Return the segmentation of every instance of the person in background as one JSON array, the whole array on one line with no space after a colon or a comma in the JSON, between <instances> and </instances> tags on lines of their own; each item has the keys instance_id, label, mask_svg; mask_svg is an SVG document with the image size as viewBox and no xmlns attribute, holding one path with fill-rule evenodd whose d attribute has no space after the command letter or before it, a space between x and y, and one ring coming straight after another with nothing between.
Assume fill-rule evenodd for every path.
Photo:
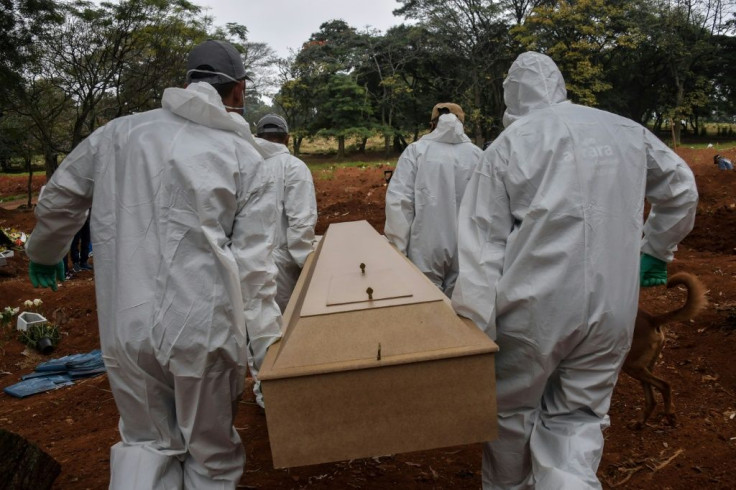
<instances>
[{"instance_id":1,"label":"person in background","mask_svg":"<svg viewBox=\"0 0 736 490\"><path fill-rule=\"evenodd\" d=\"M464 132L464 112L459 105L452 103L438 103L432 110L429 133L407 147L399 158L386 192L385 211L386 217L384 232L387 238L399 251L405 255L435 284L450 298L458 272L457 251L457 212L468 181L483 151L472 143Z\"/></svg>"},{"instance_id":2,"label":"person in background","mask_svg":"<svg viewBox=\"0 0 736 490\"><path fill-rule=\"evenodd\" d=\"M277 246L274 252L275 263L278 269L276 299L282 313L285 309L305 261L313 249L314 231L317 220L317 209L314 184L311 172L303 161L291 155L287 146L290 137L287 123L280 115L269 114L258 120L256 132L256 141L264 155L267 168L273 175L277 190L279 219Z\"/></svg>"},{"instance_id":3,"label":"person in background","mask_svg":"<svg viewBox=\"0 0 736 490\"><path fill-rule=\"evenodd\" d=\"M676 246L693 227L698 197L694 176L687 164L643 126L621 116L567 102L564 79L551 57L528 51L515 60L504 83L504 132L489 146L467 187L458 217L460 270L452 300L456 313L470 319L500 346L496 356L499 439L483 444L483 489L600 489L596 473L603 449L602 429L609 425L608 413L612 391L631 344L640 287L667 283L666 263L672 260ZM647 220L643 223L645 195L652 207Z\"/></svg>"},{"instance_id":4,"label":"person in background","mask_svg":"<svg viewBox=\"0 0 736 490\"><path fill-rule=\"evenodd\" d=\"M280 115L269 114L258 120L255 140L265 158L267 171L271 174L275 184L278 204L277 245L273 254L278 271L277 280L276 301L283 314L285 310L307 257L313 251L314 232L317 220L317 208L314 185L311 172L303 161L291 155L288 148L289 132L287 123ZM255 382L254 391L258 405L264 407L256 366L249 366Z\"/></svg>"},{"instance_id":5,"label":"person in background","mask_svg":"<svg viewBox=\"0 0 736 490\"><path fill-rule=\"evenodd\" d=\"M719 170L733 170L733 166L732 162L728 159L724 157L717 153L714 157L714 164L718 165Z\"/></svg>"},{"instance_id":6,"label":"person in background","mask_svg":"<svg viewBox=\"0 0 736 490\"><path fill-rule=\"evenodd\" d=\"M187 87L164 90L162 108L116 119L95 131L69 154L50 180L36 208L37 224L26 246L30 261L29 274L33 285L56 289L61 261L90 207L101 347L111 387L120 414L119 431L122 440L111 448L111 489L235 489L243 472L246 452L232 423L244 388L249 349L259 366L269 345L280 337L281 314L274 298L276 268L272 258L276 221L276 189L261 157L245 136L251 133L242 115L246 74L240 54L229 42L210 40L195 46L188 56ZM250 343L246 347L246 324Z\"/></svg>"},{"instance_id":7,"label":"person in background","mask_svg":"<svg viewBox=\"0 0 736 490\"><path fill-rule=\"evenodd\" d=\"M71 272L77 273L84 270L89 271L93 270L92 265L88 263L91 242L90 225L89 213L87 213L87 218L82 227L74 236L71 243L70 256L72 263L71 269L67 268L67 275Z\"/></svg>"}]
</instances>

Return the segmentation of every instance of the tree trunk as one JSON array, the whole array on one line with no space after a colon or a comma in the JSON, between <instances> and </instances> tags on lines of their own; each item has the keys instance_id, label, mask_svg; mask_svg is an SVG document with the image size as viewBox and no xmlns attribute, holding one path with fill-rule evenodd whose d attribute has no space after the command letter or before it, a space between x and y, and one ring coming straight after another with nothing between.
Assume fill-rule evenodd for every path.
<instances>
[{"instance_id":1,"label":"tree trunk","mask_svg":"<svg viewBox=\"0 0 736 490\"><path fill-rule=\"evenodd\" d=\"M344 158L345 156L345 137L343 136L338 136L338 152L337 157L340 158Z\"/></svg>"},{"instance_id":2,"label":"tree trunk","mask_svg":"<svg viewBox=\"0 0 736 490\"><path fill-rule=\"evenodd\" d=\"M25 157L26 167L28 171L28 175L27 192L28 196L27 205L28 209L32 209L32 179L33 175L32 162L32 158L30 155Z\"/></svg>"},{"instance_id":3,"label":"tree trunk","mask_svg":"<svg viewBox=\"0 0 736 490\"><path fill-rule=\"evenodd\" d=\"M655 122L653 128L653 132L656 134L662 131L663 119L662 113L658 113L657 118L656 116Z\"/></svg>"},{"instance_id":4,"label":"tree trunk","mask_svg":"<svg viewBox=\"0 0 736 490\"><path fill-rule=\"evenodd\" d=\"M73 149L81 142L83 138L82 136L82 132L84 125L83 119L79 118L74 122L72 133L72 138L70 147Z\"/></svg>"},{"instance_id":5,"label":"tree trunk","mask_svg":"<svg viewBox=\"0 0 736 490\"><path fill-rule=\"evenodd\" d=\"M673 137L676 140L672 143L675 147L679 145L681 140L681 120L682 118L679 112L681 109L682 104L684 100L684 83L679 77L675 77L675 81L677 89L675 104L675 109L673 117L676 121L673 121L674 126Z\"/></svg>"},{"instance_id":6,"label":"tree trunk","mask_svg":"<svg viewBox=\"0 0 736 490\"><path fill-rule=\"evenodd\" d=\"M298 157L300 154L300 149L303 139L302 135L297 137L293 138L293 148L294 156Z\"/></svg>"},{"instance_id":7,"label":"tree trunk","mask_svg":"<svg viewBox=\"0 0 736 490\"><path fill-rule=\"evenodd\" d=\"M361 154L365 154L366 150L367 141L368 139L367 137L363 137L359 146L358 152Z\"/></svg>"},{"instance_id":8,"label":"tree trunk","mask_svg":"<svg viewBox=\"0 0 736 490\"><path fill-rule=\"evenodd\" d=\"M0 474L0 490L22 490L26 489L43 490L49 490L61 470L60 464L50 456L35 445L18 435L3 429L0 429Z\"/></svg>"},{"instance_id":9,"label":"tree trunk","mask_svg":"<svg viewBox=\"0 0 736 490\"><path fill-rule=\"evenodd\" d=\"M681 138L681 126L678 119L678 121L674 122L673 123L672 129L673 141L673 147L677 147L679 145Z\"/></svg>"},{"instance_id":10,"label":"tree trunk","mask_svg":"<svg viewBox=\"0 0 736 490\"><path fill-rule=\"evenodd\" d=\"M385 132L384 137L384 157L387 158L390 156L391 152L391 135Z\"/></svg>"},{"instance_id":11,"label":"tree trunk","mask_svg":"<svg viewBox=\"0 0 736 490\"><path fill-rule=\"evenodd\" d=\"M394 137L394 142L393 146L395 151L399 152L403 152L404 150L408 145L408 144L404 138L400 133L396 133Z\"/></svg>"},{"instance_id":12,"label":"tree trunk","mask_svg":"<svg viewBox=\"0 0 736 490\"><path fill-rule=\"evenodd\" d=\"M44 154L44 161L45 169L47 180L50 179L53 174L58 167L58 154L54 152L50 151L46 151Z\"/></svg>"},{"instance_id":13,"label":"tree trunk","mask_svg":"<svg viewBox=\"0 0 736 490\"><path fill-rule=\"evenodd\" d=\"M481 97L481 90L479 81L479 77L478 72L474 70L473 76L474 80L473 88L474 96L474 103L476 108L480 108L482 100ZM480 121L474 121L474 137L476 145L482 148L484 141L483 133L483 129L481 126Z\"/></svg>"}]
</instances>

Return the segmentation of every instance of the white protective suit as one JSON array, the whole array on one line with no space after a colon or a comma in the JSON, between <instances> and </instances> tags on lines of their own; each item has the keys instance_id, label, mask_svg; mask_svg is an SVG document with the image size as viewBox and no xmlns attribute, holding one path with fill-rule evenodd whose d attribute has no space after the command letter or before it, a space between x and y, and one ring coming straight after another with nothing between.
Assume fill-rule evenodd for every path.
<instances>
[{"instance_id":1,"label":"white protective suit","mask_svg":"<svg viewBox=\"0 0 736 490\"><path fill-rule=\"evenodd\" d=\"M442 114L435 130L408 146L399 159L386 193L385 220L384 232L389 241L402 253L408 257L421 271L450 298L458 271L457 252L457 213L467 183L483 152L464 133L463 125L454 114Z\"/></svg>"},{"instance_id":2,"label":"white protective suit","mask_svg":"<svg viewBox=\"0 0 736 490\"><path fill-rule=\"evenodd\" d=\"M276 268L271 257L275 233L275 189L259 155L243 136L250 130L241 116L227 113L216 90L207 83L196 83L186 89L170 88L163 93L163 108L116 119L88 136L64 161L50 181L36 209L38 222L26 246L30 259L42 264L57 264L63 257L74 233L82 224L86 210L90 208L101 346L111 386L120 415L119 429L122 441L111 448L111 488L204 489L235 489L243 471L246 454L233 424L236 405L243 390L247 362L246 323L257 365L261 362L268 346L280 336L280 312L274 300Z\"/></svg>"},{"instance_id":3,"label":"white protective suit","mask_svg":"<svg viewBox=\"0 0 736 490\"><path fill-rule=\"evenodd\" d=\"M506 106L505 131L491 144L468 185L459 213L459 243L460 271L452 301L457 313L470 318L498 343L500 350L496 357L499 438L483 447L483 488L583 489L601 487L596 475L603 447L602 429L607 427L611 393L631 342L638 301L640 251L670 262L677 244L693 227L698 195L693 175L687 164L644 127L626 118L568 102L562 74L550 58L538 53L524 53L514 62L504 83ZM652 206L647 223L642 227L645 194Z\"/></svg>"},{"instance_id":4,"label":"white protective suit","mask_svg":"<svg viewBox=\"0 0 736 490\"><path fill-rule=\"evenodd\" d=\"M314 185L311 173L305 163L290 154L287 146L260 138L255 138L260 150L266 161L266 166L275 182L278 202L279 223L277 227L277 245L274 251L274 258L278 271L276 300L282 312L285 310L303 266L308 256L313 250L314 232L317 220L317 208Z\"/></svg>"}]
</instances>

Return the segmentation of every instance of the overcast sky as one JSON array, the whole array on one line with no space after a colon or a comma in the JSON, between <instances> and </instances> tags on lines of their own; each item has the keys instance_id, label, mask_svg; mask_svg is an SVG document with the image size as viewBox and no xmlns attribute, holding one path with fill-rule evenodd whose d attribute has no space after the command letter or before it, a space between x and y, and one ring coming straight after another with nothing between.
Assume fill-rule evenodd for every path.
<instances>
[{"instance_id":1,"label":"overcast sky","mask_svg":"<svg viewBox=\"0 0 736 490\"><path fill-rule=\"evenodd\" d=\"M395 0L214 0L195 0L194 4L211 8L210 13L214 18L215 25L223 26L229 22L235 22L246 26L249 32L248 40L252 42L264 42L271 46L280 57L288 56L290 48L297 51L313 32L317 32L321 24L329 20L342 19L352 26L362 31L367 25L384 32L390 27L404 22L404 18L392 16L392 11L402 5Z\"/></svg>"}]
</instances>

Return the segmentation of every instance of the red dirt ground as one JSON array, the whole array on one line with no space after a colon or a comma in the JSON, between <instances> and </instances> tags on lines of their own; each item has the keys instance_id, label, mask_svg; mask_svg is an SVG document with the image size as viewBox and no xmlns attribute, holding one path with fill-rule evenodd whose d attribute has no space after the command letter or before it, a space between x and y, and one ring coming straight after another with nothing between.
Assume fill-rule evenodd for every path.
<instances>
[{"instance_id":1,"label":"red dirt ground","mask_svg":"<svg viewBox=\"0 0 736 490\"><path fill-rule=\"evenodd\" d=\"M603 458L598 472L605 488L690 490L695 488L736 489L736 396L736 373L732 361L736 337L736 172L719 172L711 162L715 150L682 150L678 152L694 168L701 197L695 229L680 247L669 272L688 271L697 274L710 290L710 307L693 322L668 325L666 347L655 371L671 381L678 422L675 428L667 426L656 416L646 428L636 432L626 426L640 415L644 399L639 384L623 374L614 393ZM242 399L236 425L245 445L248 461L240 488L362 488L367 489L480 488L480 448L478 444L283 470L273 470L265 418L248 388ZM0 393L0 427L18 433L41 447L62 464L62 471L52 488L62 490L102 489L108 487L109 447L120 439L116 427L118 414L105 375L47 393L19 400ZM47 315L61 309L62 342L48 358L24 348L7 328L0 337L0 388L14 383L42 360L91 350L99 346L92 272L82 272L55 292L33 289L27 279L28 259L18 251L7 267L0 269L0 306L19 306L26 299L42 298ZM366 219L379 231L383 230L385 188L382 167L314 171L320 217L317 233L322 233L330 223ZM672 309L683 300L684 292L655 287L642 292L641 304L656 312ZM0 209L0 227L13 227L29 233L35 223L32 212L22 209L12 211ZM19 194L11 178L0 178L0 196ZM724 153L736 162L736 149Z\"/></svg>"}]
</instances>

